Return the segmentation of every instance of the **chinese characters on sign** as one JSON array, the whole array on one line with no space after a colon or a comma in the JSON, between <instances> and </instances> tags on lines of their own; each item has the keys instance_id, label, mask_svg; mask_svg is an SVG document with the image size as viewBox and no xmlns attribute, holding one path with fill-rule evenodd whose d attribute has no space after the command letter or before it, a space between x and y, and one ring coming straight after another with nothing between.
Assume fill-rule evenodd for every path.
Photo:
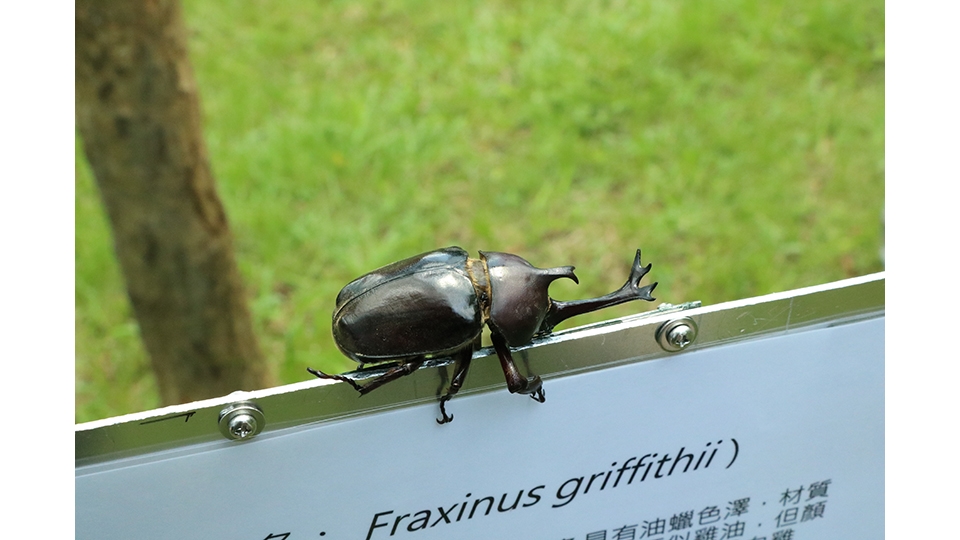
<instances>
[{"instance_id":1,"label":"chinese characters on sign","mask_svg":"<svg viewBox=\"0 0 960 540\"><path fill-rule=\"evenodd\" d=\"M698 509L685 509L672 514L638 519L637 523L618 526L608 530L591 531L585 535L586 540L727 540L741 538L745 540L798 540L797 531L806 522L824 517L830 478L805 485L789 486L780 493L776 505L770 505L779 512L770 519L766 501L761 501L759 507L747 497L730 500L723 505L711 505ZM576 540L572 537L562 540Z\"/></svg>"}]
</instances>

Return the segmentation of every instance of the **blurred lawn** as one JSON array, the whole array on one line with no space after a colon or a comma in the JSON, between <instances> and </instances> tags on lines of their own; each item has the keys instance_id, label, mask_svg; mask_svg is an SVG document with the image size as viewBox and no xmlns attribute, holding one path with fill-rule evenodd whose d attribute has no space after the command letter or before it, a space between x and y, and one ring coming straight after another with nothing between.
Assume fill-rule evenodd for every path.
<instances>
[{"instance_id":1,"label":"blurred lawn","mask_svg":"<svg viewBox=\"0 0 960 540\"><path fill-rule=\"evenodd\" d=\"M884 4L878 1L816 0L781 5L762 1L649 0L628 2L426 1L292 3L184 1L212 163L231 222L261 344L281 382L307 380L306 365L336 372L354 368L331 343L330 316L336 294L349 280L386 263L442 246L515 252L540 267L575 264L582 285L557 281L550 294L563 300L604 294L622 284L637 246L654 266L658 303L700 300L709 304L882 271L884 180ZM158 407L158 394L113 254L109 228L78 142L76 194L76 421L80 422ZM572 326L654 307L630 304L571 321Z\"/></svg>"}]
</instances>

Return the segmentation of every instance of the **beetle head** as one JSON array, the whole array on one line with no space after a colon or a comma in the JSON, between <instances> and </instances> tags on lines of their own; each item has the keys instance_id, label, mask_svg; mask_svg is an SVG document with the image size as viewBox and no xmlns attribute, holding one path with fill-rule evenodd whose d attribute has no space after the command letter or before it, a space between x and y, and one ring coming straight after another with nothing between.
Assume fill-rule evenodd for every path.
<instances>
[{"instance_id":1,"label":"beetle head","mask_svg":"<svg viewBox=\"0 0 960 540\"><path fill-rule=\"evenodd\" d=\"M535 333L539 330L552 302L548 294L548 289L551 282L559 278L569 278L578 284L573 265L546 269L536 268L524 259L513 254L480 251L481 259L485 261L488 272L491 290L490 322L493 328L501 334L510 346L519 346L530 342Z\"/></svg>"}]
</instances>

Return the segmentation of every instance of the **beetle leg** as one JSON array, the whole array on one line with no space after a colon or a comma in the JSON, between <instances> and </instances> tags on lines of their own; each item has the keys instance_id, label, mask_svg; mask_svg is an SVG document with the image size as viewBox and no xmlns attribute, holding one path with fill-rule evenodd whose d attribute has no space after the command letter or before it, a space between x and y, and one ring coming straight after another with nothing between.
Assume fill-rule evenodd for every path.
<instances>
[{"instance_id":1,"label":"beetle leg","mask_svg":"<svg viewBox=\"0 0 960 540\"><path fill-rule=\"evenodd\" d=\"M330 375L314 369L307 366L307 371L312 374L319 378L324 379L331 379L340 381L345 382L352 386L356 390L362 393L363 389L360 385L357 384L354 380L342 375Z\"/></svg>"},{"instance_id":2,"label":"beetle leg","mask_svg":"<svg viewBox=\"0 0 960 540\"><path fill-rule=\"evenodd\" d=\"M556 325L565 320L572 317L630 301L638 300L655 301L651 294L657 284L656 282L640 288L639 281L651 270L652 264L641 265L641 253L638 248L632 267L630 275L624 285L616 291L598 298L565 302L553 300L537 334L541 335L551 332Z\"/></svg>"},{"instance_id":3,"label":"beetle leg","mask_svg":"<svg viewBox=\"0 0 960 540\"><path fill-rule=\"evenodd\" d=\"M362 386L358 384L353 380L343 375L329 375L311 368L306 368L309 372L320 378L338 380L349 384L362 395L366 394L385 384L401 377L412 373L418 369L426 359L420 357L402 363L394 367Z\"/></svg>"},{"instance_id":4,"label":"beetle leg","mask_svg":"<svg viewBox=\"0 0 960 540\"><path fill-rule=\"evenodd\" d=\"M442 418L437 419L438 424L442 424L447 423L453 420L453 415L448 415L445 409L445 402L450 400L461 388L466 377L470 364L472 358L473 350L469 348L462 351L455 365L454 372L448 391L440 398L440 407Z\"/></svg>"},{"instance_id":5,"label":"beetle leg","mask_svg":"<svg viewBox=\"0 0 960 540\"><path fill-rule=\"evenodd\" d=\"M363 386L359 392L363 395L389 382L410 374L419 369L425 359L421 357L408 361L404 362L392 368Z\"/></svg>"},{"instance_id":6,"label":"beetle leg","mask_svg":"<svg viewBox=\"0 0 960 540\"><path fill-rule=\"evenodd\" d=\"M445 401L449 400L451 396L449 395L444 395L440 400L440 409L442 417L436 419L437 423L441 425L449 422L453 420L453 415L448 415L445 409Z\"/></svg>"},{"instance_id":7,"label":"beetle leg","mask_svg":"<svg viewBox=\"0 0 960 540\"><path fill-rule=\"evenodd\" d=\"M500 360L508 388L511 393L521 393L528 394L535 400L541 403L545 401L545 396L542 386L542 381L540 377L536 375L528 378L524 378L517 369L506 341L498 332L492 331L491 336L492 342Z\"/></svg>"}]
</instances>

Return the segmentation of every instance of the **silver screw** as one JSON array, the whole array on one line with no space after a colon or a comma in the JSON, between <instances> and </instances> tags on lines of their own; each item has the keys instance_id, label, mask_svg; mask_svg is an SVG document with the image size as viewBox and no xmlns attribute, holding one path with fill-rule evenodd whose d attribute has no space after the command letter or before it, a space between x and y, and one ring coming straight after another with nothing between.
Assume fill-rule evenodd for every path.
<instances>
[{"instance_id":1,"label":"silver screw","mask_svg":"<svg viewBox=\"0 0 960 540\"><path fill-rule=\"evenodd\" d=\"M670 330L666 338L669 343L678 349L683 349L692 341L690 337L692 330L688 325L680 325Z\"/></svg>"},{"instance_id":2,"label":"silver screw","mask_svg":"<svg viewBox=\"0 0 960 540\"><path fill-rule=\"evenodd\" d=\"M662 348L669 352L678 352L688 347L696 338L698 331L696 323L688 317L684 317L666 322L657 330L657 339Z\"/></svg>"},{"instance_id":3,"label":"silver screw","mask_svg":"<svg viewBox=\"0 0 960 540\"><path fill-rule=\"evenodd\" d=\"M257 429L257 423L255 418L248 414L240 414L230 419L228 429L235 439L243 439L252 434Z\"/></svg>"},{"instance_id":4,"label":"silver screw","mask_svg":"<svg viewBox=\"0 0 960 540\"><path fill-rule=\"evenodd\" d=\"M230 405L220 412L218 424L221 432L226 438L233 440L243 440L252 438L261 432L265 424L265 418L263 412L252 402L239 402Z\"/></svg>"}]
</instances>

